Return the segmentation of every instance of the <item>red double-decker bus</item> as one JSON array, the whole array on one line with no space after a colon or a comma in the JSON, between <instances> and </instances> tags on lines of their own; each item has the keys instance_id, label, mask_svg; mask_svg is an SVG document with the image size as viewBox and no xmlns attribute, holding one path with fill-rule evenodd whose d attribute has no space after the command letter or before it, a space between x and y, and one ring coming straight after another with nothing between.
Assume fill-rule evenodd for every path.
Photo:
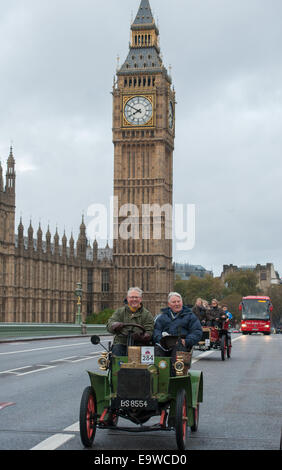
<instances>
[{"instance_id":1,"label":"red double-decker bus","mask_svg":"<svg viewBox=\"0 0 282 470\"><path fill-rule=\"evenodd\" d=\"M242 314L241 323L241 330L243 334L250 334L258 332L264 333L265 335L269 335L271 332L271 319L273 307L271 301L270 297L266 296L247 296L242 298L239 308Z\"/></svg>"}]
</instances>

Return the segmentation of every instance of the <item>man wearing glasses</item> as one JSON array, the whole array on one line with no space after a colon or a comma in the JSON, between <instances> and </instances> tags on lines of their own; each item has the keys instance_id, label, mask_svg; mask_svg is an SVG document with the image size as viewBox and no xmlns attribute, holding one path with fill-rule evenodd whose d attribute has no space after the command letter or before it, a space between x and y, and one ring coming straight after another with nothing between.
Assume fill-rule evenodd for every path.
<instances>
[{"instance_id":1,"label":"man wearing glasses","mask_svg":"<svg viewBox=\"0 0 282 470\"><path fill-rule=\"evenodd\" d=\"M145 330L145 332L141 332L139 328L134 329L133 337L135 345L148 345L151 339L154 327L154 318L150 311L145 308L142 303L142 299L143 293L141 289L137 287L131 287L128 291L124 306L117 309L107 323L107 330L114 335L113 347L112 351L114 355L121 356L127 356L127 339L128 327L124 327L124 323L133 323L142 326Z\"/></svg>"}]
</instances>

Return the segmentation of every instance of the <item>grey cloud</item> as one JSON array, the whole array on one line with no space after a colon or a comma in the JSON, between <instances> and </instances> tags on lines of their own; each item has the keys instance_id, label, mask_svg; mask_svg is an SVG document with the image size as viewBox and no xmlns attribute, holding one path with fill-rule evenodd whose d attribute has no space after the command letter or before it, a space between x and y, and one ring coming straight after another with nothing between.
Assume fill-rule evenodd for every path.
<instances>
[{"instance_id":1,"label":"grey cloud","mask_svg":"<svg viewBox=\"0 0 282 470\"><path fill-rule=\"evenodd\" d=\"M225 263L243 264L273 261L277 270L282 271L280 243L282 232L280 211L281 191L281 151L282 77L281 56L282 34L281 26L282 4L280 0L174 0L151 0L151 5L160 27L162 53L166 65L172 64L172 73L177 95L177 119L174 161L174 202L195 203L197 208L197 235L195 248L188 253L175 253L175 258L214 267L217 274ZM1 15L0 22L0 158L7 159L11 138L17 163L17 221L21 212L27 229L31 215L36 226L40 218L44 229L49 221L54 234L56 223L61 234L65 226L68 236L72 230L77 234L82 212L95 202L108 204L113 190L112 99L110 94L118 53L122 64L127 56L131 13L135 16L140 0L108 0L102 3L97 0L51 0L47 1L27 0L0 0Z\"/></svg>"}]
</instances>

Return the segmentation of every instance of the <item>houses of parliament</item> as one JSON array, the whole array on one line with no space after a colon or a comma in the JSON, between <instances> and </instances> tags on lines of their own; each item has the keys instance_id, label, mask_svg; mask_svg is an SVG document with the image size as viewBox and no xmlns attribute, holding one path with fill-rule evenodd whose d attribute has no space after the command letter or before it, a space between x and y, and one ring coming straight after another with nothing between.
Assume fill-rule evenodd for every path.
<instances>
[{"instance_id":1,"label":"houses of parliament","mask_svg":"<svg viewBox=\"0 0 282 470\"><path fill-rule=\"evenodd\" d=\"M138 238L125 239L119 235L113 240L113 248L100 248L95 240L91 246L87 238L86 226L82 217L78 239L67 239L65 234L51 234L48 227L47 233L43 234L41 227L23 227L22 221L15 228L16 196L16 159L11 146L6 169L0 165L0 322L51 322L74 323L77 302L74 292L79 281L82 285L82 318L107 308L118 308L122 303L130 286L139 286L144 292L143 302L155 315L167 302L167 293L173 289L174 275L172 259L172 237L165 237L165 217L160 213L159 222L161 236L156 240L153 236L151 213L147 218L147 236L143 238L141 229ZM159 44L159 31L152 14L149 0L142 0L135 19L131 25L131 39L127 58L117 71L113 86L113 122L114 174L113 191L118 201L118 210L113 222L116 233L120 234L119 230L126 216L120 209L126 204L133 204L142 212L142 205L172 205L173 187L173 156L175 132L175 94L170 76L162 61ZM136 229L140 228L140 221L136 220Z\"/></svg>"}]
</instances>

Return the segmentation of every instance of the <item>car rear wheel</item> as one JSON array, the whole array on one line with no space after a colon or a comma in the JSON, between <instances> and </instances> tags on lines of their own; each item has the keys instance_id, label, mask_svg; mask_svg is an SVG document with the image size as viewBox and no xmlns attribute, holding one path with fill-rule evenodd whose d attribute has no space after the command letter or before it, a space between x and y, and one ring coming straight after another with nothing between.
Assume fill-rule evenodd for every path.
<instances>
[{"instance_id":1,"label":"car rear wheel","mask_svg":"<svg viewBox=\"0 0 282 470\"><path fill-rule=\"evenodd\" d=\"M226 335L222 335L221 340L220 346L221 352L221 357L222 361L224 361L226 357L227 348L226 339Z\"/></svg>"},{"instance_id":2,"label":"car rear wheel","mask_svg":"<svg viewBox=\"0 0 282 470\"><path fill-rule=\"evenodd\" d=\"M184 451L186 448L188 428L187 405L187 399L185 390L181 389L177 394L176 398L175 417L175 426L176 438L177 446L180 451Z\"/></svg>"},{"instance_id":3,"label":"car rear wheel","mask_svg":"<svg viewBox=\"0 0 282 470\"><path fill-rule=\"evenodd\" d=\"M194 422L193 426L191 426L191 430L192 432L196 432L198 431L199 417L199 410L200 406L199 403L198 403L196 408L193 408L193 412Z\"/></svg>"},{"instance_id":4,"label":"car rear wheel","mask_svg":"<svg viewBox=\"0 0 282 470\"><path fill-rule=\"evenodd\" d=\"M227 336L227 357L230 358L231 356L231 348L232 350L231 338Z\"/></svg>"},{"instance_id":5,"label":"car rear wheel","mask_svg":"<svg viewBox=\"0 0 282 470\"><path fill-rule=\"evenodd\" d=\"M95 391L89 385L84 391L81 399L80 410L80 434L81 440L84 446L88 448L92 447L94 440L96 432L97 420L97 411L96 398Z\"/></svg>"}]
</instances>

